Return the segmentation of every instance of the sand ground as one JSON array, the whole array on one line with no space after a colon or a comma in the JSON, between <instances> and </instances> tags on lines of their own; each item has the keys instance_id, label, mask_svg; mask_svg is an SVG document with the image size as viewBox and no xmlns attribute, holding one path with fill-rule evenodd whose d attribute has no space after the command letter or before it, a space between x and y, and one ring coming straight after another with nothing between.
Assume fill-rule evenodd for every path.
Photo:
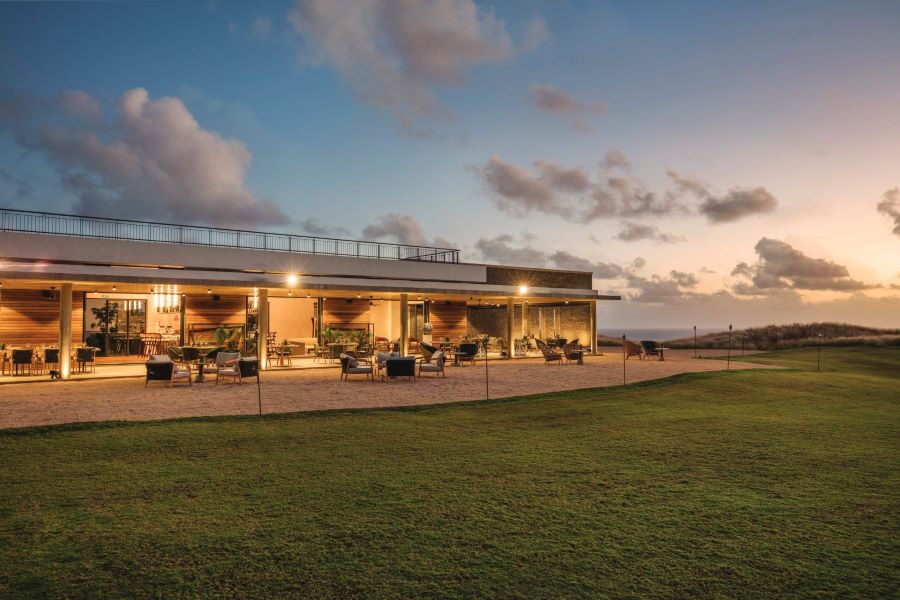
<instances>
[{"instance_id":1,"label":"sand ground","mask_svg":"<svg viewBox=\"0 0 900 600\"><path fill-rule=\"evenodd\" d=\"M0 386L0 428L114 420L149 420L196 416L258 414L257 389L254 379L242 386L232 383L214 384L215 377L208 377L207 383L173 387L154 382L145 388L142 377L58 382L46 382ZM485 398L485 368L483 362L473 367L447 368L445 379L428 374L417 381L372 382L357 375L347 383L339 380L339 368L272 370L263 373L261 388L264 413L276 413L336 409L407 406L478 400ZM585 365L545 366L541 359L494 360L489 363L490 397L499 398L574 389L622 385L622 354L608 351L602 356L586 356ZM627 379L629 383L666 377L681 373L725 370L725 361L692 358L692 351L669 351L666 361L630 359L627 363ZM731 369L766 368L760 365L732 360ZM707 351L702 354L711 357L719 352Z\"/></svg>"}]
</instances>

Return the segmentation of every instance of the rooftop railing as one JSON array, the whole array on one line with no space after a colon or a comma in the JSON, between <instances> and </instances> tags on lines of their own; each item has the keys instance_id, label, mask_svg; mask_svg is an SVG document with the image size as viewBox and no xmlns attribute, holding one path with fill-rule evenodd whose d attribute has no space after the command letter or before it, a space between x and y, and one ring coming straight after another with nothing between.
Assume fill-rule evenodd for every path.
<instances>
[{"instance_id":1,"label":"rooftop railing","mask_svg":"<svg viewBox=\"0 0 900 600\"><path fill-rule=\"evenodd\" d=\"M256 250L379 259L455 263L459 263L459 250L455 249L307 236L129 220L0 208L0 231L44 234L88 238L191 245Z\"/></svg>"}]
</instances>

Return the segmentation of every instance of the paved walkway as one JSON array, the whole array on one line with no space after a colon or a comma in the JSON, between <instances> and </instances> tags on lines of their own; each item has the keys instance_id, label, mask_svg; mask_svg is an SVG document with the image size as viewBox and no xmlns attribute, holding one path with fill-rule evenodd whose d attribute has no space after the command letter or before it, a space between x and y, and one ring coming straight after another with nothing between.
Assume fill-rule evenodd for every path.
<instances>
[{"instance_id":1,"label":"paved walkway","mask_svg":"<svg viewBox=\"0 0 900 600\"><path fill-rule=\"evenodd\" d=\"M209 383L170 388L154 382L146 389L142 378L48 382L19 385L0 386L0 428L111 420L149 420L193 416L254 414L258 412L256 384L215 384L212 376ZM484 399L484 363L474 366L447 369L447 378L424 377L416 382L394 381L389 384L354 378L349 382L340 381L338 368L269 371L262 374L263 412L273 413L350 408L366 408L433 404ZM607 353L603 356L587 356L585 365L545 366L539 358L489 362L491 398L498 398L582 388L620 385L622 381L622 354ZM628 382L656 379L686 372L725 370L725 361L694 359L690 351L670 351L665 361L630 359L627 364ZM732 369L766 368L761 365L732 361Z\"/></svg>"}]
</instances>

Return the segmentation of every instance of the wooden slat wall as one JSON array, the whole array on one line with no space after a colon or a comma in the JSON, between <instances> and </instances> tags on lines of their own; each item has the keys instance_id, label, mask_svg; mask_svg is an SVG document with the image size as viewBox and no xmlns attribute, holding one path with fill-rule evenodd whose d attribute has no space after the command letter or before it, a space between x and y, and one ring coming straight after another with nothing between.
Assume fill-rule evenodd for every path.
<instances>
[{"instance_id":1,"label":"wooden slat wall","mask_svg":"<svg viewBox=\"0 0 900 600\"><path fill-rule=\"evenodd\" d=\"M187 295L185 299L185 336L191 325L198 328L216 327L227 324L243 324L246 320L246 297L241 295L235 296L220 296L218 301L214 300L212 295Z\"/></svg>"},{"instance_id":2,"label":"wooden slat wall","mask_svg":"<svg viewBox=\"0 0 900 600\"><path fill-rule=\"evenodd\" d=\"M370 319L370 308L368 299L353 299L349 302L345 299L332 298L323 303L323 325L338 329L365 329Z\"/></svg>"},{"instance_id":3,"label":"wooden slat wall","mask_svg":"<svg viewBox=\"0 0 900 600\"><path fill-rule=\"evenodd\" d=\"M59 340L59 298L45 298L40 290L18 290L5 288L0 291L0 342L11 345L57 344ZM74 292L72 307L72 340L76 343L82 341L84 295L80 292Z\"/></svg>"},{"instance_id":4,"label":"wooden slat wall","mask_svg":"<svg viewBox=\"0 0 900 600\"><path fill-rule=\"evenodd\" d=\"M432 337L436 340L446 337L455 342L459 337L465 336L467 332L467 306L464 301L458 302L434 301L429 305L429 317L433 328Z\"/></svg>"}]
</instances>

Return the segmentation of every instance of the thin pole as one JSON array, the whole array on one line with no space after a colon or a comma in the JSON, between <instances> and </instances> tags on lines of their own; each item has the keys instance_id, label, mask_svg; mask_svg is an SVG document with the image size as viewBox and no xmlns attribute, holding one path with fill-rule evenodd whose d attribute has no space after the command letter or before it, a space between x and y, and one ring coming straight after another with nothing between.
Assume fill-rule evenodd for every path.
<instances>
[{"instance_id":1,"label":"thin pole","mask_svg":"<svg viewBox=\"0 0 900 600\"><path fill-rule=\"evenodd\" d=\"M489 381L488 358L488 340L484 338L483 342L485 357L485 376L486 396L486 400L489 400Z\"/></svg>"},{"instance_id":2,"label":"thin pole","mask_svg":"<svg viewBox=\"0 0 900 600\"><path fill-rule=\"evenodd\" d=\"M817 335L818 339L817 360L817 372L821 371L820 370L821 348L822 335L821 333Z\"/></svg>"},{"instance_id":3,"label":"thin pole","mask_svg":"<svg viewBox=\"0 0 900 600\"><path fill-rule=\"evenodd\" d=\"M777 353L778 347L778 329L777 324L775 327L774 325L775 337L775 350Z\"/></svg>"},{"instance_id":4,"label":"thin pole","mask_svg":"<svg viewBox=\"0 0 900 600\"><path fill-rule=\"evenodd\" d=\"M627 354L625 345L626 337L623 333L622 337L623 359L623 386L626 385L626 364Z\"/></svg>"},{"instance_id":5,"label":"thin pole","mask_svg":"<svg viewBox=\"0 0 900 600\"><path fill-rule=\"evenodd\" d=\"M741 355L743 358L745 351L745 342L746 332L742 332L741 341Z\"/></svg>"},{"instance_id":6,"label":"thin pole","mask_svg":"<svg viewBox=\"0 0 900 600\"><path fill-rule=\"evenodd\" d=\"M693 357L697 359L697 329L696 325L693 326L694 334L694 348Z\"/></svg>"},{"instance_id":7,"label":"thin pole","mask_svg":"<svg viewBox=\"0 0 900 600\"><path fill-rule=\"evenodd\" d=\"M727 370L730 370L730 359L731 349L732 333L732 329L733 327L730 323L729 328L728 344L727 363Z\"/></svg>"}]
</instances>

